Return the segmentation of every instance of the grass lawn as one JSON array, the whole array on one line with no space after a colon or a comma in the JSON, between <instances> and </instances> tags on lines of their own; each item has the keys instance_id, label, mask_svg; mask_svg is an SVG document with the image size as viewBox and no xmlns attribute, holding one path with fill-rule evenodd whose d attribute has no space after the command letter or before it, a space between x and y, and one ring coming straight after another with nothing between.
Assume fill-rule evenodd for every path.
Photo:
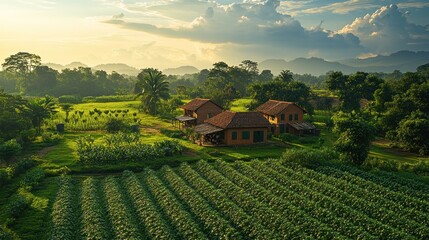
<instances>
[{"instance_id":1,"label":"grass lawn","mask_svg":"<svg viewBox=\"0 0 429 240\"><path fill-rule=\"evenodd\" d=\"M230 111L240 112L244 112L248 111L248 110L247 106L251 103L252 99L242 98L243 99L238 99L232 102Z\"/></svg>"}]
</instances>

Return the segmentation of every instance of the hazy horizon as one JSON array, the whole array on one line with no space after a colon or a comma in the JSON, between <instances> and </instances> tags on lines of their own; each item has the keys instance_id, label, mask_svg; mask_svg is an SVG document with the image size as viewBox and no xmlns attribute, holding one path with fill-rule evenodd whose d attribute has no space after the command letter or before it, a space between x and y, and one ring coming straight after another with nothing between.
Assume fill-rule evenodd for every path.
<instances>
[{"instance_id":1,"label":"hazy horizon","mask_svg":"<svg viewBox=\"0 0 429 240\"><path fill-rule=\"evenodd\" d=\"M154 67L162 69L188 65L194 66L200 69L210 67L214 62L224 61L230 64L238 64L241 60L248 59L259 62L268 59L280 59L291 60L298 57L319 57L328 60L335 60L358 57L367 57L379 54L387 55L401 50L422 51L429 51L429 3L424 1L375 1L371 0L325 1L318 0L308 1L259 1L255 0L235 1L221 1L170 0L160 1L104 0L72 1L45 0L19 0L0 3L0 8L5 10L0 17L3 25L0 29L0 60L21 51L30 52L41 56L43 63L54 63L66 65L72 62L81 62L90 66L109 63L123 63L137 68Z\"/></svg>"}]
</instances>

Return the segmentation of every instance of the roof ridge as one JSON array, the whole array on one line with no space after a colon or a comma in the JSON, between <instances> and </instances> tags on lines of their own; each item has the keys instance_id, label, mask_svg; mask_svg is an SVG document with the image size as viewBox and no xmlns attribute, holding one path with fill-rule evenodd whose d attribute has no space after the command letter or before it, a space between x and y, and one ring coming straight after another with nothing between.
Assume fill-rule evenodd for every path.
<instances>
[{"instance_id":1,"label":"roof ridge","mask_svg":"<svg viewBox=\"0 0 429 240\"><path fill-rule=\"evenodd\" d=\"M232 122L234 118L237 113L238 112L235 112L228 110L226 111L233 114L233 115L228 123L225 128L228 128L229 126Z\"/></svg>"}]
</instances>

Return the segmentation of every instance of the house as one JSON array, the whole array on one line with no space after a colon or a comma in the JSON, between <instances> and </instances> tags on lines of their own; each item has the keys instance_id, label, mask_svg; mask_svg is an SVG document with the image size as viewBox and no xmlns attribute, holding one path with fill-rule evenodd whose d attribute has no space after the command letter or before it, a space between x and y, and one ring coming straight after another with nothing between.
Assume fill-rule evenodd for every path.
<instances>
[{"instance_id":1,"label":"house","mask_svg":"<svg viewBox=\"0 0 429 240\"><path fill-rule=\"evenodd\" d=\"M247 145L257 143L267 143L267 137L270 125L270 123L260 112L238 112L224 111L211 118L208 119L202 124L195 126L194 130L199 136L199 140L201 144L226 145Z\"/></svg>"},{"instance_id":2,"label":"house","mask_svg":"<svg viewBox=\"0 0 429 240\"><path fill-rule=\"evenodd\" d=\"M311 134L318 134L319 132L314 125L304 122L304 114L307 113L305 109L293 102L289 102L273 100L269 100L255 109L262 114L270 122L271 126L271 132L276 135L284 133L290 133L298 135Z\"/></svg>"},{"instance_id":3,"label":"house","mask_svg":"<svg viewBox=\"0 0 429 240\"><path fill-rule=\"evenodd\" d=\"M183 116L178 116L173 119L173 125L180 128L189 127L204 123L205 120L214 116L222 112L223 112L223 108L209 99L197 98L192 100L180 108L184 110Z\"/></svg>"}]
</instances>

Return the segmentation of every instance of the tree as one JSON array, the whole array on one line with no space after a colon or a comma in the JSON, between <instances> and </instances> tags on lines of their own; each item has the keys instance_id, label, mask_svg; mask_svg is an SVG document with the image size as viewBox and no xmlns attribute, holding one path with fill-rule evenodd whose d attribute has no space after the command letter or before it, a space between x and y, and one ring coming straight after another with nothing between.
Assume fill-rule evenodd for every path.
<instances>
[{"instance_id":1,"label":"tree","mask_svg":"<svg viewBox=\"0 0 429 240\"><path fill-rule=\"evenodd\" d=\"M157 105L161 100L161 99L165 100L169 98L169 85L167 81L165 81L166 76L161 71L152 68L148 68L141 71L137 77L138 81L137 85L141 86L142 92L137 96L141 96L142 106L143 110L153 115L157 115Z\"/></svg>"},{"instance_id":2,"label":"tree","mask_svg":"<svg viewBox=\"0 0 429 240\"><path fill-rule=\"evenodd\" d=\"M73 109L73 105L68 103L63 103L65 104L60 104L61 109L66 113L65 123L66 122L68 122L69 121L68 116L69 118L69 114Z\"/></svg>"},{"instance_id":3,"label":"tree","mask_svg":"<svg viewBox=\"0 0 429 240\"><path fill-rule=\"evenodd\" d=\"M41 64L41 60L40 56L26 52L19 52L16 54L12 55L5 59L5 61L2 65L3 69L6 71L14 72L19 73L23 75L27 75L31 72L38 66Z\"/></svg>"},{"instance_id":4,"label":"tree","mask_svg":"<svg viewBox=\"0 0 429 240\"><path fill-rule=\"evenodd\" d=\"M417 152L421 155L429 154L429 119L428 115L418 110L418 111L413 112L407 117L400 121L399 126L397 130L397 135L396 140L401 146L405 150Z\"/></svg>"},{"instance_id":5,"label":"tree","mask_svg":"<svg viewBox=\"0 0 429 240\"><path fill-rule=\"evenodd\" d=\"M55 70L46 66L37 66L29 76L27 80L22 84L22 88L27 94L38 95L43 95L48 93L55 88L58 82L57 79L58 72Z\"/></svg>"},{"instance_id":6,"label":"tree","mask_svg":"<svg viewBox=\"0 0 429 240\"><path fill-rule=\"evenodd\" d=\"M326 83L329 90L337 94L341 103L341 109L348 112L360 110L360 100L363 99L373 100L374 93L380 86L384 81L374 75L362 72L357 72L356 74L348 75L344 75L340 72L331 72L328 76Z\"/></svg>"},{"instance_id":7,"label":"tree","mask_svg":"<svg viewBox=\"0 0 429 240\"><path fill-rule=\"evenodd\" d=\"M278 77L277 76L276 80L286 83L293 81L293 73L289 70L282 70Z\"/></svg>"},{"instance_id":8,"label":"tree","mask_svg":"<svg viewBox=\"0 0 429 240\"><path fill-rule=\"evenodd\" d=\"M373 126L369 124L367 119L365 119L360 115L355 112L349 113L339 112L333 117L334 127L334 132L338 133L339 137L334 145L337 151L343 154L347 159L356 164L361 165L367 158L371 142L374 136L375 130Z\"/></svg>"},{"instance_id":9,"label":"tree","mask_svg":"<svg viewBox=\"0 0 429 240\"><path fill-rule=\"evenodd\" d=\"M293 81L287 82L277 80L266 83L258 83L250 85L249 90L250 94L253 99L251 103L250 109L253 109L265 102L271 99L286 101L295 102L299 105L305 108L309 114L313 114L313 106L309 103L311 96L311 92L309 87L305 84L300 82Z\"/></svg>"},{"instance_id":10,"label":"tree","mask_svg":"<svg viewBox=\"0 0 429 240\"><path fill-rule=\"evenodd\" d=\"M57 112L56 109L56 104L53 98L49 96L45 96L44 98L34 99L28 102L29 114L29 116L33 125L36 129L37 133L40 134L41 132L41 126L43 122L46 118L48 118L53 114Z\"/></svg>"},{"instance_id":11,"label":"tree","mask_svg":"<svg viewBox=\"0 0 429 240\"><path fill-rule=\"evenodd\" d=\"M15 138L26 138L24 135L29 132L32 126L30 121L27 116L27 101L20 96L15 96L7 94L0 88L0 134L1 138L6 141Z\"/></svg>"},{"instance_id":12,"label":"tree","mask_svg":"<svg viewBox=\"0 0 429 240\"><path fill-rule=\"evenodd\" d=\"M257 79L261 82L267 82L272 80L273 79L273 75L271 71L272 70L263 70L259 75Z\"/></svg>"}]
</instances>

